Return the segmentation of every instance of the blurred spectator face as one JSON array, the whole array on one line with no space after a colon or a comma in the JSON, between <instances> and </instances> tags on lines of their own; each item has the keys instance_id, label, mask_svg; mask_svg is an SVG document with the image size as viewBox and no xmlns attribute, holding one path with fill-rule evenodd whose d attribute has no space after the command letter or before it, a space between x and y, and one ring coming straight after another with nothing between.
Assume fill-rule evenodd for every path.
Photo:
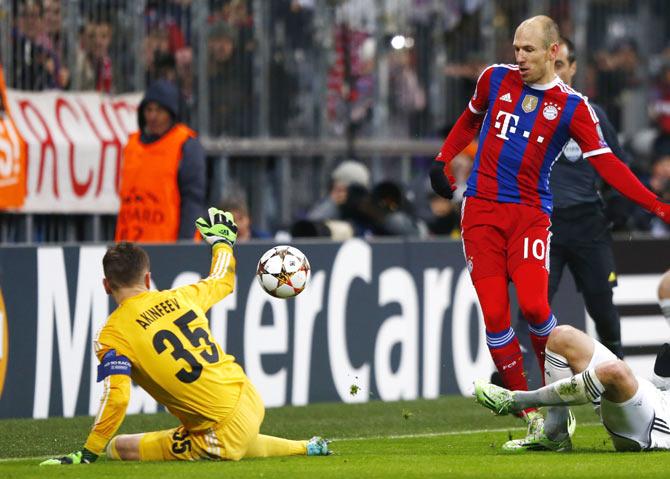
<instances>
[{"instance_id":1,"label":"blurred spectator face","mask_svg":"<svg viewBox=\"0 0 670 479\"><path fill-rule=\"evenodd\" d=\"M247 5L246 0L231 0L224 8L223 16L232 25L240 26L244 24L247 19L248 15Z\"/></svg>"},{"instance_id":2,"label":"blurred spectator face","mask_svg":"<svg viewBox=\"0 0 670 479\"><path fill-rule=\"evenodd\" d=\"M634 70L638 65L638 58L637 51L634 45L630 43L626 43L619 49L618 55L620 58L622 68L628 70Z\"/></svg>"},{"instance_id":3,"label":"blurred spectator face","mask_svg":"<svg viewBox=\"0 0 670 479\"><path fill-rule=\"evenodd\" d=\"M473 159L464 154L460 154L455 156L451 163L451 167L452 175L456 178L457 183L461 184L466 182L471 172L473 163Z\"/></svg>"},{"instance_id":4,"label":"blurred spectator face","mask_svg":"<svg viewBox=\"0 0 670 479\"><path fill-rule=\"evenodd\" d=\"M330 196L332 201L337 205L341 205L345 203L347 199L348 187L347 183L338 182L334 182L330 192Z\"/></svg>"},{"instance_id":5,"label":"blurred spectator face","mask_svg":"<svg viewBox=\"0 0 670 479\"><path fill-rule=\"evenodd\" d=\"M145 128L147 133L151 135L161 136L167 132L172 125L172 118L168 110L164 108L155 102L149 102L144 107L143 113L145 122Z\"/></svg>"},{"instance_id":6,"label":"blurred spectator face","mask_svg":"<svg viewBox=\"0 0 670 479\"><path fill-rule=\"evenodd\" d=\"M60 32L62 26L62 22L60 0L46 0L44 3L44 18L45 28L48 34L52 35Z\"/></svg>"},{"instance_id":7,"label":"blurred spectator face","mask_svg":"<svg viewBox=\"0 0 670 479\"><path fill-rule=\"evenodd\" d=\"M542 80L549 70L547 66L552 60L551 50L545 47L543 34L539 22L531 22L525 23L518 27L515 34L513 44L515 52L515 58L523 81L527 84L537 83Z\"/></svg>"},{"instance_id":8,"label":"blurred spectator face","mask_svg":"<svg viewBox=\"0 0 670 479\"><path fill-rule=\"evenodd\" d=\"M42 9L39 3L35 1L27 1L19 6L18 27L20 31L26 35L29 39L34 40L43 32Z\"/></svg>"},{"instance_id":9,"label":"blurred spectator face","mask_svg":"<svg viewBox=\"0 0 670 479\"><path fill-rule=\"evenodd\" d=\"M560 77L562 81L568 85L572 85L572 80L576 72L577 65L575 60L571 64L569 61L569 53L567 45L564 44L560 44L554 64L556 74Z\"/></svg>"},{"instance_id":10,"label":"blurred spectator face","mask_svg":"<svg viewBox=\"0 0 670 479\"><path fill-rule=\"evenodd\" d=\"M82 50L88 54L92 53L92 47L94 43L95 35L95 31L96 25L92 23L86 23L81 31L80 36L80 46Z\"/></svg>"},{"instance_id":11,"label":"blurred spectator face","mask_svg":"<svg viewBox=\"0 0 670 479\"><path fill-rule=\"evenodd\" d=\"M654 191L665 198L670 190L670 155L665 155L655 161L652 167L652 175L650 179L650 185Z\"/></svg>"},{"instance_id":12,"label":"blurred spectator face","mask_svg":"<svg viewBox=\"0 0 670 479\"><path fill-rule=\"evenodd\" d=\"M170 48L169 35L166 29L155 29L150 31L145 40L145 59L146 65L151 65L154 63L154 59L159 55L163 53L170 53Z\"/></svg>"},{"instance_id":13,"label":"blurred spectator face","mask_svg":"<svg viewBox=\"0 0 670 479\"><path fill-rule=\"evenodd\" d=\"M192 86L193 74L192 76L193 56L193 50L189 47L179 49L175 54L176 75L184 93L188 92Z\"/></svg>"},{"instance_id":14,"label":"blurred spectator face","mask_svg":"<svg viewBox=\"0 0 670 479\"><path fill-rule=\"evenodd\" d=\"M232 38L226 35L212 36L209 41L209 48L211 59L217 63L222 63L228 61L232 57L234 49L234 43Z\"/></svg>"},{"instance_id":15,"label":"blurred spectator face","mask_svg":"<svg viewBox=\"0 0 670 479\"><path fill-rule=\"evenodd\" d=\"M103 58L108 56L112 35L112 29L110 23L102 22L94 26L92 52L95 58Z\"/></svg>"},{"instance_id":16,"label":"blurred spectator face","mask_svg":"<svg viewBox=\"0 0 670 479\"><path fill-rule=\"evenodd\" d=\"M248 241L251 237L251 219L247 211L243 209L231 209L230 211L233 215L236 224L238 228L237 237L238 242Z\"/></svg>"},{"instance_id":17,"label":"blurred spectator face","mask_svg":"<svg viewBox=\"0 0 670 479\"><path fill-rule=\"evenodd\" d=\"M449 215L454 211L455 205L452 201L444 198L438 195L431 195L429 204L432 214L437 217L444 217Z\"/></svg>"}]
</instances>

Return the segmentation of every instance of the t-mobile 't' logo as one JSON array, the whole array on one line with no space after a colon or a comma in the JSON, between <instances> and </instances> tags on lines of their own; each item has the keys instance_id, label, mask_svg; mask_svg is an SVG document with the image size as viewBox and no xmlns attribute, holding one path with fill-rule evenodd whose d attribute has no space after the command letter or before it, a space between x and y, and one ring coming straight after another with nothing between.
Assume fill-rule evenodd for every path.
<instances>
[{"instance_id":1,"label":"t-mobile 't' logo","mask_svg":"<svg viewBox=\"0 0 670 479\"><path fill-rule=\"evenodd\" d=\"M516 132L516 126L518 123L520 116L500 110L497 115L496 120L494 127L501 130L496 136L505 140L509 140L509 137L506 136L508 131L512 134ZM504 117L502 121L498 121L502 115ZM510 126L510 120L513 120L513 124Z\"/></svg>"}]
</instances>

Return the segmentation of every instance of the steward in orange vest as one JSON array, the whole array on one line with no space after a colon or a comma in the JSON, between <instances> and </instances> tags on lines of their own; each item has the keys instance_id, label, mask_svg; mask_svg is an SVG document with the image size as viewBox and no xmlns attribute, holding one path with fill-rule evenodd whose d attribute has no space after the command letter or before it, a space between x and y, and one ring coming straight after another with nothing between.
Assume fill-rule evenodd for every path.
<instances>
[{"instance_id":1,"label":"steward in orange vest","mask_svg":"<svg viewBox=\"0 0 670 479\"><path fill-rule=\"evenodd\" d=\"M115 241L152 242L173 242L179 239L193 239L195 232L194 221L205 213L206 207L206 168L204 151L195 133L185 125L176 121L179 101L179 92L174 84L166 80L158 80L149 87L138 109L138 121L140 130L130 135L125 149L120 178L120 210L117 219Z\"/></svg>"}]
</instances>

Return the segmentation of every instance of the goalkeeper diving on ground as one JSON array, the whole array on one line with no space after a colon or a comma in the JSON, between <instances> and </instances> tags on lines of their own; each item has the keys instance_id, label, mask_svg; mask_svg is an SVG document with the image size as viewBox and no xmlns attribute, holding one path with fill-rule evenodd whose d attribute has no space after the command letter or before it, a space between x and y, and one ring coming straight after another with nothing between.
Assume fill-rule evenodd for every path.
<instances>
[{"instance_id":1,"label":"goalkeeper diving on ground","mask_svg":"<svg viewBox=\"0 0 670 479\"><path fill-rule=\"evenodd\" d=\"M197 283L170 290L150 291L149 257L143 249L131 243L120 243L109 248L103 258L104 288L118 304L94 340L95 352L100 362L97 380L104 381L104 392L93 427L82 449L58 458L46 460L40 465L82 464L94 462L104 450L108 459L154 461L211 459L216 460L239 460L243 458L300 455L318 456L331 454L327 440L317 436L309 440L292 440L259 434L265 411L261 397L233 356L227 355L212 337L205 314L212 306L233 291L236 261L233 252L237 229L231 213L210 207L208 218L198 218L195 226L213 249L210 275ZM180 420L181 425L169 430L113 436L124 419L130 395L131 378Z\"/></svg>"}]
</instances>

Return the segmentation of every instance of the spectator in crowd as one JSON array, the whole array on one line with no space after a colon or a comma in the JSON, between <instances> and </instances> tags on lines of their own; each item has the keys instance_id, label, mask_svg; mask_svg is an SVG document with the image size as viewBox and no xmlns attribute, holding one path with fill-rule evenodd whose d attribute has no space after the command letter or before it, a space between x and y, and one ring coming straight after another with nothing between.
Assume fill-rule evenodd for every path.
<instances>
[{"instance_id":1,"label":"spectator in crowd","mask_svg":"<svg viewBox=\"0 0 670 479\"><path fill-rule=\"evenodd\" d=\"M62 55L62 25L61 4L60 0L43 0L43 15L44 29L47 37L48 45L50 48Z\"/></svg>"},{"instance_id":2,"label":"spectator in crowd","mask_svg":"<svg viewBox=\"0 0 670 479\"><path fill-rule=\"evenodd\" d=\"M72 84L73 90L81 91L94 90L96 83L95 69L91 59L92 47L95 41L95 23L88 21L80 28L78 46L76 53L76 61Z\"/></svg>"},{"instance_id":3,"label":"spectator in crowd","mask_svg":"<svg viewBox=\"0 0 670 479\"><path fill-rule=\"evenodd\" d=\"M638 86L641 80L640 75L643 70L640 66L640 60L636 43L631 39L622 39L609 50L598 51L595 55L596 79L596 94L594 100L600 104L618 132L622 129L622 94L627 90Z\"/></svg>"},{"instance_id":4,"label":"spectator in crowd","mask_svg":"<svg viewBox=\"0 0 670 479\"><path fill-rule=\"evenodd\" d=\"M351 136L362 133L369 129L374 99L374 76L375 40L367 32L342 24L337 27L335 33L335 60L328 74L328 87L327 110L336 135L346 134Z\"/></svg>"},{"instance_id":5,"label":"spectator in crowd","mask_svg":"<svg viewBox=\"0 0 670 479\"><path fill-rule=\"evenodd\" d=\"M145 16L148 30L160 30L164 31L168 40L168 48L170 52L174 54L181 49L186 47L188 44L189 29L191 21L190 12L190 5L193 0L149 0L146 7Z\"/></svg>"},{"instance_id":6,"label":"spectator in crowd","mask_svg":"<svg viewBox=\"0 0 670 479\"><path fill-rule=\"evenodd\" d=\"M670 153L656 157L652 163L649 179L649 185L650 189L666 202L670 202ZM638 229L649 232L653 237L666 237L670 236L670 226L661 221L658 221L656 217L638 207L636 211Z\"/></svg>"},{"instance_id":7,"label":"spectator in crowd","mask_svg":"<svg viewBox=\"0 0 670 479\"><path fill-rule=\"evenodd\" d=\"M110 48L112 36L112 24L106 20L91 20L85 24L80 34L80 47L77 52L75 73L73 81L74 90L93 90L103 93L111 93L113 89L113 69Z\"/></svg>"},{"instance_id":8,"label":"spectator in crowd","mask_svg":"<svg viewBox=\"0 0 670 479\"><path fill-rule=\"evenodd\" d=\"M653 149L655 155L666 155L670 154L670 62L661 69L657 83L653 91L652 100L650 106L650 115L656 126L657 134Z\"/></svg>"},{"instance_id":9,"label":"spectator in crowd","mask_svg":"<svg viewBox=\"0 0 670 479\"><path fill-rule=\"evenodd\" d=\"M410 49L405 48L391 52L390 57L390 89L391 95L389 108L390 112L390 123L391 135L395 137L407 137L413 135L417 131L416 120L427 105L426 94L419 81L413 62Z\"/></svg>"},{"instance_id":10,"label":"spectator in crowd","mask_svg":"<svg viewBox=\"0 0 670 479\"><path fill-rule=\"evenodd\" d=\"M146 78L149 83L159 79L164 72L164 68L166 63L166 58L173 57L173 53L170 48L170 38L167 30L159 26L155 28L151 28L148 32L145 38L145 54ZM174 60L171 61L174 65Z\"/></svg>"},{"instance_id":11,"label":"spectator in crowd","mask_svg":"<svg viewBox=\"0 0 670 479\"><path fill-rule=\"evenodd\" d=\"M52 51L56 57L62 59L65 54L62 27L61 0L44 0L44 17L43 21L47 40L47 48ZM58 69L57 76L58 74L57 82L60 87L65 88L69 88L71 81L71 72L61 63Z\"/></svg>"},{"instance_id":12,"label":"spectator in crowd","mask_svg":"<svg viewBox=\"0 0 670 479\"><path fill-rule=\"evenodd\" d=\"M178 121L178 109L179 95L176 85L166 80L159 80L149 87L138 109L138 121L140 130L130 136L124 151L124 159L121 173L120 206L115 235L117 241L127 240L141 242L171 242L195 237L194 220L205 212L206 168L204 151L194 131Z\"/></svg>"},{"instance_id":13,"label":"spectator in crowd","mask_svg":"<svg viewBox=\"0 0 670 479\"><path fill-rule=\"evenodd\" d=\"M379 209L381 213L381 220L375 227L372 233L381 236L411 236L413 237L426 236L427 232L427 227L415 214L405 195L401 186L395 182L391 181L382 181L374 186L371 192L371 198L373 206ZM373 214L372 219L377 218L377 214Z\"/></svg>"},{"instance_id":14,"label":"spectator in crowd","mask_svg":"<svg viewBox=\"0 0 670 479\"><path fill-rule=\"evenodd\" d=\"M448 236L452 238L460 238L460 209L457 204L449 200L438 195L431 190L428 194L431 216L428 220L427 225L430 234L437 236Z\"/></svg>"},{"instance_id":15,"label":"spectator in crowd","mask_svg":"<svg viewBox=\"0 0 670 479\"><path fill-rule=\"evenodd\" d=\"M266 239L271 238L271 235L254 227L247 203L241 195L232 195L224 198L219 207L222 210L231 212L238 228L237 237L237 242L240 243L246 242L252 239Z\"/></svg>"},{"instance_id":16,"label":"spectator in crowd","mask_svg":"<svg viewBox=\"0 0 670 479\"><path fill-rule=\"evenodd\" d=\"M236 30L224 21L219 21L211 27L208 38L209 64L209 95L212 100L210 106L210 134L216 136L224 134L231 136L240 136L247 132L245 126L244 116L250 104L246 96L247 90L242 84L244 79L235 59L236 41L237 34Z\"/></svg>"},{"instance_id":17,"label":"spectator in crowd","mask_svg":"<svg viewBox=\"0 0 670 479\"><path fill-rule=\"evenodd\" d=\"M249 7L250 2L246 0L227 0L220 2L219 8L213 8L210 22L212 33L219 38L223 35L229 35L232 40L232 51L229 58L220 58L210 65L210 79L212 75L211 67L214 66L214 78L220 78L227 73L231 77L228 83L232 83L238 97L231 102L227 102L225 109L233 120L232 124L226 126L224 132L236 136L250 136L256 121L251 110L251 99L253 95L254 81L256 74L254 70L254 54L256 47L256 42L254 28L254 20ZM274 52L271 61L276 63ZM229 31L224 33L224 25ZM215 51L218 46L214 45ZM210 97L212 91L210 86Z\"/></svg>"},{"instance_id":18,"label":"spectator in crowd","mask_svg":"<svg viewBox=\"0 0 670 479\"><path fill-rule=\"evenodd\" d=\"M328 195L317 203L307 214L307 219L313 221L321 221L337 219L343 219L341 208L347 201L350 186L355 185L366 190L370 185L370 174L368 168L362 163L352 160L346 160L336 167L331 174L329 184L329 190Z\"/></svg>"},{"instance_id":19,"label":"spectator in crowd","mask_svg":"<svg viewBox=\"0 0 670 479\"><path fill-rule=\"evenodd\" d=\"M65 70L61 73L61 61L57 53L49 47L49 39L44 23L44 7L42 2L37 0L27 0L19 4L15 30L13 31L14 39L14 50L18 61L12 71L12 80L10 84L17 88L27 90L42 90L58 88L63 88L69 80L69 74Z\"/></svg>"}]
</instances>

